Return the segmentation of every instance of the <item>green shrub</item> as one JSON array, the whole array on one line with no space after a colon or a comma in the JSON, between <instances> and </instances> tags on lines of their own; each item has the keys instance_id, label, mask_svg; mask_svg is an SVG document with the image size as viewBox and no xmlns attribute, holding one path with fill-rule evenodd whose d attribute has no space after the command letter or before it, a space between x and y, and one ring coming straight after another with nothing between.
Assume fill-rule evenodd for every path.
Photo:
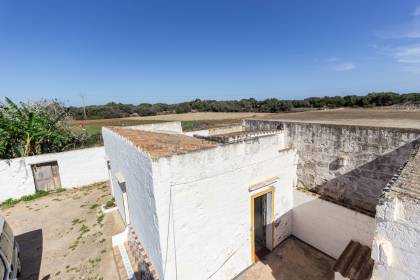
<instances>
[{"instance_id":1,"label":"green shrub","mask_svg":"<svg viewBox=\"0 0 420 280\"><path fill-rule=\"evenodd\" d=\"M20 200L25 201L29 201L45 196L49 194L49 192L45 191L36 191L36 193L34 194L22 196Z\"/></svg>"},{"instance_id":2,"label":"green shrub","mask_svg":"<svg viewBox=\"0 0 420 280\"><path fill-rule=\"evenodd\" d=\"M106 202L105 207L106 208L110 208L115 207L115 198L112 198L112 199Z\"/></svg>"}]
</instances>

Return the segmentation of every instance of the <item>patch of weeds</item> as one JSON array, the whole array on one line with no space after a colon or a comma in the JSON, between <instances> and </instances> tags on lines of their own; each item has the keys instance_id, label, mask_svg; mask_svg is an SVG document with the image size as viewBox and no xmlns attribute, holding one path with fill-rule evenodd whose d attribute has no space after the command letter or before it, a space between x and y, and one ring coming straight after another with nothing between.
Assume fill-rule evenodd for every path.
<instances>
[{"instance_id":1,"label":"patch of weeds","mask_svg":"<svg viewBox=\"0 0 420 280\"><path fill-rule=\"evenodd\" d=\"M49 192L45 191L38 191L34 193L34 194L22 196L22 197L18 199L14 199L10 198L0 203L0 208L6 208L11 207L17 204L18 202L23 201L29 201L45 196L49 194Z\"/></svg>"},{"instance_id":2,"label":"patch of weeds","mask_svg":"<svg viewBox=\"0 0 420 280\"><path fill-rule=\"evenodd\" d=\"M69 248L70 249L73 251L76 249L79 244L79 240L77 240L74 242L73 243ZM80 237L79 235L78 239Z\"/></svg>"},{"instance_id":3,"label":"patch of weeds","mask_svg":"<svg viewBox=\"0 0 420 280\"><path fill-rule=\"evenodd\" d=\"M72 220L72 224L73 226L77 224L82 223L86 221L85 219L82 220L78 218Z\"/></svg>"},{"instance_id":4,"label":"patch of weeds","mask_svg":"<svg viewBox=\"0 0 420 280\"><path fill-rule=\"evenodd\" d=\"M106 253L106 251L108 250L105 249L101 250L100 254L101 253L102 254Z\"/></svg>"},{"instance_id":5,"label":"patch of weeds","mask_svg":"<svg viewBox=\"0 0 420 280\"><path fill-rule=\"evenodd\" d=\"M69 248L70 249L73 251L77 248L79 244L81 239L83 238L84 234L90 231L90 229L84 224L80 227L79 231L80 233L79 235L73 243Z\"/></svg>"},{"instance_id":6,"label":"patch of weeds","mask_svg":"<svg viewBox=\"0 0 420 280\"><path fill-rule=\"evenodd\" d=\"M81 206L79 207L83 208L87 206L86 204L79 205Z\"/></svg>"},{"instance_id":7,"label":"patch of weeds","mask_svg":"<svg viewBox=\"0 0 420 280\"><path fill-rule=\"evenodd\" d=\"M61 271L59 271L55 273L55 277L56 276L60 275Z\"/></svg>"},{"instance_id":8,"label":"patch of weeds","mask_svg":"<svg viewBox=\"0 0 420 280\"><path fill-rule=\"evenodd\" d=\"M14 199L10 198L4 201L0 204L0 207L11 207L15 205L15 204L19 202L19 200Z\"/></svg>"},{"instance_id":9,"label":"patch of weeds","mask_svg":"<svg viewBox=\"0 0 420 280\"><path fill-rule=\"evenodd\" d=\"M91 209L96 209L99 205L95 203L96 204L91 205L90 208Z\"/></svg>"},{"instance_id":10,"label":"patch of weeds","mask_svg":"<svg viewBox=\"0 0 420 280\"><path fill-rule=\"evenodd\" d=\"M102 223L105 216L103 213L101 215L97 217L97 223L102 226L104 225Z\"/></svg>"},{"instance_id":11,"label":"patch of weeds","mask_svg":"<svg viewBox=\"0 0 420 280\"><path fill-rule=\"evenodd\" d=\"M101 257L98 257L94 259L89 259L88 261L91 266L94 267L101 261Z\"/></svg>"},{"instance_id":12,"label":"patch of weeds","mask_svg":"<svg viewBox=\"0 0 420 280\"><path fill-rule=\"evenodd\" d=\"M84 223L79 230L79 233L80 231L82 236L83 234L89 232L90 230Z\"/></svg>"},{"instance_id":13,"label":"patch of weeds","mask_svg":"<svg viewBox=\"0 0 420 280\"><path fill-rule=\"evenodd\" d=\"M35 192L35 194L27 195L21 197L21 200L24 201L29 201L45 196L49 194L49 192L45 191L39 191Z\"/></svg>"},{"instance_id":14,"label":"patch of weeds","mask_svg":"<svg viewBox=\"0 0 420 280\"><path fill-rule=\"evenodd\" d=\"M106 239L102 239L98 242L103 243L107 240Z\"/></svg>"},{"instance_id":15,"label":"patch of weeds","mask_svg":"<svg viewBox=\"0 0 420 280\"><path fill-rule=\"evenodd\" d=\"M59 193L66 191L66 189L61 187L57 188L59 189L55 189L57 190L54 192Z\"/></svg>"}]
</instances>

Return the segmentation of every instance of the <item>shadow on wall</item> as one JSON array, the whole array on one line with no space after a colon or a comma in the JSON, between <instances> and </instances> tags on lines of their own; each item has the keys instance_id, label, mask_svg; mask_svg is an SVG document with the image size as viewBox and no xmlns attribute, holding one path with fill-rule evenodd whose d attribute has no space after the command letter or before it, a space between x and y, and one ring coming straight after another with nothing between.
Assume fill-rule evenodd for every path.
<instances>
[{"instance_id":1,"label":"shadow on wall","mask_svg":"<svg viewBox=\"0 0 420 280\"><path fill-rule=\"evenodd\" d=\"M320 195L322 199L331 200L346 205L374 217L376 210L376 206L385 186L399 170L409 158L416 144L420 143L420 138L410 143L406 144L395 150L379 157L347 173L341 175L320 185L313 187L303 187ZM337 160L330 163L330 170L335 170L339 169Z\"/></svg>"},{"instance_id":2,"label":"shadow on wall","mask_svg":"<svg viewBox=\"0 0 420 280\"><path fill-rule=\"evenodd\" d=\"M38 279L40 271L42 255L43 251L43 240L42 229L38 229L33 231L32 231L16 236L16 240L19 244L20 249L21 263L22 271L20 279L28 280L31 279ZM48 279L51 277L47 276L42 279Z\"/></svg>"}]
</instances>

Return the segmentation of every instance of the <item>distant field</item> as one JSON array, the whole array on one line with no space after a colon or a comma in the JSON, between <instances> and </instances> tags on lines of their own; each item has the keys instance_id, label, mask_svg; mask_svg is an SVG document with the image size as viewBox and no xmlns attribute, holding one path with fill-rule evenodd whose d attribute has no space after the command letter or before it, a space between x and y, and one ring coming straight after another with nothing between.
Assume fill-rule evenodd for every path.
<instances>
[{"instance_id":1,"label":"distant field","mask_svg":"<svg viewBox=\"0 0 420 280\"><path fill-rule=\"evenodd\" d=\"M108 119L90 120L72 120L67 122L67 124L80 126L84 127L90 135L94 135L99 134L103 126L128 126L171 121L181 121L184 130L187 131L196 130L228 125L239 124L241 119L246 118L266 117L272 115L267 113L227 113L205 112L197 112L199 113L176 114L161 115L155 116Z\"/></svg>"},{"instance_id":2,"label":"distant field","mask_svg":"<svg viewBox=\"0 0 420 280\"><path fill-rule=\"evenodd\" d=\"M282 120L302 122L336 124L387 127L412 128L420 129L420 111L408 111L384 109L346 109L319 110L290 113L277 113L273 114L267 113L223 113L205 112L181 114L160 115L156 116L109 119L89 120L80 120L68 121L69 124L84 127L90 135L99 135L101 130L102 126L124 126L137 125L169 121L181 121L184 130L187 131L205 129L216 127L239 124L241 119L248 118L280 119Z\"/></svg>"},{"instance_id":3,"label":"distant field","mask_svg":"<svg viewBox=\"0 0 420 280\"><path fill-rule=\"evenodd\" d=\"M175 114L161 115L142 117L136 117L122 118L110 119L88 120L74 120L68 121L69 124L80 125L94 124L103 125L111 125L117 122L139 122L149 121L149 123L152 121L187 121L210 120L237 119L256 117L260 117L267 116L273 114L265 113L256 113L242 112L238 113L234 112L230 113L206 112L196 112L198 113Z\"/></svg>"},{"instance_id":4,"label":"distant field","mask_svg":"<svg viewBox=\"0 0 420 280\"><path fill-rule=\"evenodd\" d=\"M263 116L263 118L276 119L291 121L314 123L341 124L346 125L368 126L385 127L410 128L415 128L420 129L420 111L408 111L384 109L379 109L375 108L373 109L341 109L312 111L295 113L282 113L272 114L268 116Z\"/></svg>"}]
</instances>

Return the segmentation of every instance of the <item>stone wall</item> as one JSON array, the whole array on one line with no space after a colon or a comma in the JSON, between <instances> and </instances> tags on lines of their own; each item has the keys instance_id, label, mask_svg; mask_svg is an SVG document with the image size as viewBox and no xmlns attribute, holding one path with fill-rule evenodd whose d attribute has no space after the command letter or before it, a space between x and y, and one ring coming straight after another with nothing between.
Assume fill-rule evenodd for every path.
<instances>
[{"instance_id":1,"label":"stone wall","mask_svg":"<svg viewBox=\"0 0 420 280\"><path fill-rule=\"evenodd\" d=\"M372 257L375 261L375 265L372 279L395 279L410 280L419 279L420 255L419 256L420 248L420 154L417 149L398 176L394 177L386 189L386 192L381 199L377 208L376 219L376 230L372 250Z\"/></svg>"},{"instance_id":2,"label":"stone wall","mask_svg":"<svg viewBox=\"0 0 420 280\"><path fill-rule=\"evenodd\" d=\"M420 136L420 130L388 128L364 127L324 124L315 124L266 120L244 120L243 124L246 130L252 131L257 130L284 129L286 133L289 147L295 149L299 157L297 170L298 186L316 193L336 202L373 216L380 196L384 187L408 158L413 148L412 142Z\"/></svg>"}]
</instances>

